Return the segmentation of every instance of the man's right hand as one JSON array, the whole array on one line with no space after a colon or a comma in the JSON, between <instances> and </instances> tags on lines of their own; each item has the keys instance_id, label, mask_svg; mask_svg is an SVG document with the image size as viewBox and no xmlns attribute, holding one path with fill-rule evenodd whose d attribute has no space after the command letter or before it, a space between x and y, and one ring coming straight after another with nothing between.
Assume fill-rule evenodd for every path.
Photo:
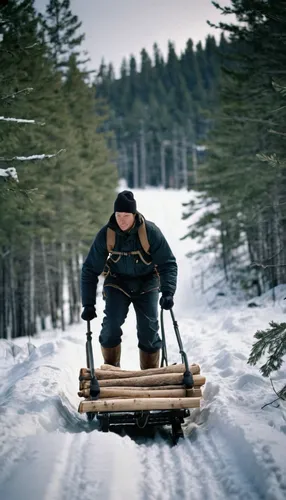
<instances>
[{"instance_id":1,"label":"man's right hand","mask_svg":"<svg viewBox=\"0 0 286 500\"><path fill-rule=\"evenodd\" d=\"M83 311L81 315L81 318L86 321L90 321L96 317L97 317L96 310L94 305L90 306L85 306Z\"/></svg>"}]
</instances>

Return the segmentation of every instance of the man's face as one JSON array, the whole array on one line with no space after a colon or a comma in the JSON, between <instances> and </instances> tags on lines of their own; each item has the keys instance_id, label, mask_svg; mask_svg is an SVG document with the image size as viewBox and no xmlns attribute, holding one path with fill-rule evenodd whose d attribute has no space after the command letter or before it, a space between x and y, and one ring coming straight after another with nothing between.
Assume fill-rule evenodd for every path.
<instances>
[{"instance_id":1,"label":"man's face","mask_svg":"<svg viewBox=\"0 0 286 500\"><path fill-rule=\"evenodd\" d=\"M135 215L130 213L120 212L116 212L115 214L116 220L118 225L122 231L126 231L130 229L133 225L134 223Z\"/></svg>"}]
</instances>

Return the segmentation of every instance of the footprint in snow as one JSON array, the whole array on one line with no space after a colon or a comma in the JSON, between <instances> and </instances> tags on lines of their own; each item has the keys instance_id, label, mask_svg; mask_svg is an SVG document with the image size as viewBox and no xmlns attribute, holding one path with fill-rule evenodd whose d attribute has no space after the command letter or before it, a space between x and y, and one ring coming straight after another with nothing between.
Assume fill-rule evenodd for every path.
<instances>
[{"instance_id":1,"label":"footprint in snow","mask_svg":"<svg viewBox=\"0 0 286 500\"><path fill-rule=\"evenodd\" d=\"M235 388L239 390L252 390L253 385L260 386L264 386L268 385L268 382L261 377L259 376L249 374L245 374L241 376L240 376L236 382L235 384Z\"/></svg>"},{"instance_id":2,"label":"footprint in snow","mask_svg":"<svg viewBox=\"0 0 286 500\"><path fill-rule=\"evenodd\" d=\"M221 377L226 378L232 375L233 375L234 372L232 368L230 367L223 370L220 372L220 376L223 376Z\"/></svg>"},{"instance_id":3,"label":"footprint in snow","mask_svg":"<svg viewBox=\"0 0 286 500\"><path fill-rule=\"evenodd\" d=\"M230 353L224 350L220 352L221 353L217 356L217 360L214 364L214 366L223 370L224 370L230 367L232 361L232 357Z\"/></svg>"}]
</instances>

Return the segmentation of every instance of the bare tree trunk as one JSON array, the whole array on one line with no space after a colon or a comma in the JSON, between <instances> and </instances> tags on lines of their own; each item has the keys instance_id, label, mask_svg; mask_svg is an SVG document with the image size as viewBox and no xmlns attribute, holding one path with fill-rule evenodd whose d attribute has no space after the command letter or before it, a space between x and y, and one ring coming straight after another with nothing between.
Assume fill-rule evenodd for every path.
<instances>
[{"instance_id":1,"label":"bare tree trunk","mask_svg":"<svg viewBox=\"0 0 286 500\"><path fill-rule=\"evenodd\" d=\"M143 189L145 189L146 185L146 153L145 134L143 122L141 122L140 141L140 149L141 163L140 161L141 187Z\"/></svg>"},{"instance_id":2,"label":"bare tree trunk","mask_svg":"<svg viewBox=\"0 0 286 500\"><path fill-rule=\"evenodd\" d=\"M16 300L16 288L15 281L14 262L12 254L12 250L9 255L9 259L10 279L10 302L9 317L10 321L11 337L14 338L17 336L17 321Z\"/></svg>"},{"instance_id":3,"label":"bare tree trunk","mask_svg":"<svg viewBox=\"0 0 286 500\"><path fill-rule=\"evenodd\" d=\"M263 262L267 257L267 245L265 237L265 222L263 221L263 217L260 209L259 211L258 216L258 247L259 251L258 256L258 262ZM263 286L263 291L265 291L267 286L267 279L266 275L263 271L261 274L261 279Z\"/></svg>"},{"instance_id":4,"label":"bare tree trunk","mask_svg":"<svg viewBox=\"0 0 286 500\"><path fill-rule=\"evenodd\" d=\"M122 144L121 149L122 147L122 160L123 164L122 171L123 178L128 182L129 172L129 165L127 151L125 144Z\"/></svg>"},{"instance_id":5,"label":"bare tree trunk","mask_svg":"<svg viewBox=\"0 0 286 500\"><path fill-rule=\"evenodd\" d=\"M179 189L180 185L179 174L178 153L177 135L177 131L176 128L174 128L173 133L172 149L173 151L173 165L174 181L174 185L175 189Z\"/></svg>"},{"instance_id":6,"label":"bare tree trunk","mask_svg":"<svg viewBox=\"0 0 286 500\"><path fill-rule=\"evenodd\" d=\"M58 278L59 280L58 271L58 258L57 247L54 241L51 245L51 260L53 267L52 266L51 278L49 282L50 284L51 309L51 319L53 328L57 328L57 311L58 299L57 301L58 293Z\"/></svg>"},{"instance_id":7,"label":"bare tree trunk","mask_svg":"<svg viewBox=\"0 0 286 500\"><path fill-rule=\"evenodd\" d=\"M166 173L165 154L165 140L161 141L160 153L161 161L161 184L164 189L167 187L166 184Z\"/></svg>"},{"instance_id":8,"label":"bare tree trunk","mask_svg":"<svg viewBox=\"0 0 286 500\"><path fill-rule=\"evenodd\" d=\"M188 173L187 154L187 145L186 138L185 134L183 134L182 141L182 162L183 180L183 184L186 190L187 188L188 190Z\"/></svg>"},{"instance_id":9,"label":"bare tree trunk","mask_svg":"<svg viewBox=\"0 0 286 500\"><path fill-rule=\"evenodd\" d=\"M69 323L74 324L77 311L77 307L79 302L78 289L78 285L76 268L75 255L73 244L68 244L69 254L67 262L67 276L68 280L69 298Z\"/></svg>"},{"instance_id":10,"label":"bare tree trunk","mask_svg":"<svg viewBox=\"0 0 286 500\"><path fill-rule=\"evenodd\" d=\"M61 322L61 327L64 332L65 330L65 326L64 305L64 292L65 270L65 265L64 261L65 251L65 244L63 240L60 245L59 254L59 261L58 259L59 265L59 306Z\"/></svg>"},{"instance_id":11,"label":"bare tree trunk","mask_svg":"<svg viewBox=\"0 0 286 500\"><path fill-rule=\"evenodd\" d=\"M8 339L7 323L8 317L8 300L9 300L7 292L8 288L8 284L7 281L8 275L6 267L5 254L5 250L4 247L1 254L5 256L1 258L1 277L0 300L0 304L2 304L1 309L0 334L0 338Z\"/></svg>"},{"instance_id":12,"label":"bare tree trunk","mask_svg":"<svg viewBox=\"0 0 286 500\"><path fill-rule=\"evenodd\" d=\"M135 189L139 187L139 179L138 164L138 160L137 143L135 142L133 142L133 185Z\"/></svg>"},{"instance_id":13,"label":"bare tree trunk","mask_svg":"<svg viewBox=\"0 0 286 500\"><path fill-rule=\"evenodd\" d=\"M76 313L77 317L77 321L78 323L80 319L81 303L81 297L80 286L81 272L79 258L79 252L77 251L76 250L75 255L76 272L77 280L77 289L78 297Z\"/></svg>"},{"instance_id":14,"label":"bare tree trunk","mask_svg":"<svg viewBox=\"0 0 286 500\"><path fill-rule=\"evenodd\" d=\"M27 331L30 335L34 335L36 333L36 329L35 306L35 242L33 237L32 239L30 248L29 271L29 316L29 322Z\"/></svg>"},{"instance_id":15,"label":"bare tree trunk","mask_svg":"<svg viewBox=\"0 0 286 500\"><path fill-rule=\"evenodd\" d=\"M283 262L282 245L282 240L280 230L280 214L278 202L277 187L274 194L273 203L273 248L274 254L273 259L273 263L276 267L276 283L278 284L282 283L282 266Z\"/></svg>"},{"instance_id":16,"label":"bare tree trunk","mask_svg":"<svg viewBox=\"0 0 286 500\"><path fill-rule=\"evenodd\" d=\"M53 322L53 306L51 292L51 286L49 276L47 261L47 254L45 242L43 236L41 239L41 249L43 266L44 280L44 308L41 312L41 316L42 328L45 329L46 327L46 315L50 317Z\"/></svg>"},{"instance_id":17,"label":"bare tree trunk","mask_svg":"<svg viewBox=\"0 0 286 500\"><path fill-rule=\"evenodd\" d=\"M226 281L230 280L229 279L228 272L228 262L227 255L226 242L225 240L226 234L224 226L224 223L221 223L220 229L221 231L221 235L222 253L223 267Z\"/></svg>"},{"instance_id":18,"label":"bare tree trunk","mask_svg":"<svg viewBox=\"0 0 286 500\"><path fill-rule=\"evenodd\" d=\"M194 143L192 146L192 157L193 175L193 181L195 187L197 184L197 151L196 146Z\"/></svg>"},{"instance_id":19,"label":"bare tree trunk","mask_svg":"<svg viewBox=\"0 0 286 500\"><path fill-rule=\"evenodd\" d=\"M71 246L72 266L72 285L73 307L73 318L74 322L79 320L80 307L80 286L78 270L77 259L76 249L74 244L72 242Z\"/></svg>"}]
</instances>

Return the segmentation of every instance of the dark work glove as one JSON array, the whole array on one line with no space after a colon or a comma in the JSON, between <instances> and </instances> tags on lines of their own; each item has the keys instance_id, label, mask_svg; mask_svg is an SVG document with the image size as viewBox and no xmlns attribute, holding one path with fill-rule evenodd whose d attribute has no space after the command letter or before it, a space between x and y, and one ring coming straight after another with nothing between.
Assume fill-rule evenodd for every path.
<instances>
[{"instance_id":1,"label":"dark work glove","mask_svg":"<svg viewBox=\"0 0 286 500\"><path fill-rule=\"evenodd\" d=\"M161 297L159 303L162 308L162 309L169 310L174 306L174 304L173 295L169 292L163 292Z\"/></svg>"},{"instance_id":2,"label":"dark work glove","mask_svg":"<svg viewBox=\"0 0 286 500\"><path fill-rule=\"evenodd\" d=\"M89 306L85 306L83 311L81 315L81 318L86 321L90 321L96 317L97 317L95 306L93 304L92 306L88 305Z\"/></svg>"}]
</instances>

